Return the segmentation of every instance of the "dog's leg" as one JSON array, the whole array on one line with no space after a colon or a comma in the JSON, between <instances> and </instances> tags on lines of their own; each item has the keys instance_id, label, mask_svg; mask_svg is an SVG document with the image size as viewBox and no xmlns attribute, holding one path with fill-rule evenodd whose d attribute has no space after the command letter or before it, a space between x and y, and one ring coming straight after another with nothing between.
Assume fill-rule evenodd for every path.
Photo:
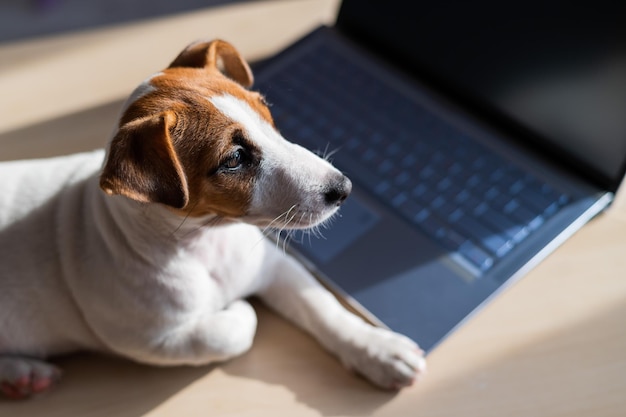
<instances>
[{"instance_id":1,"label":"dog's leg","mask_svg":"<svg viewBox=\"0 0 626 417\"><path fill-rule=\"evenodd\" d=\"M117 351L141 362L159 365L203 365L215 362L227 360L245 353L251 347L256 330L257 322L256 314L252 306L245 300L236 300L218 312L208 312L204 315L196 317L191 317L183 324L164 333L155 339L149 340L142 339L138 347L136 343L126 349L117 345Z\"/></svg>"},{"instance_id":2,"label":"dog's leg","mask_svg":"<svg viewBox=\"0 0 626 417\"><path fill-rule=\"evenodd\" d=\"M22 399L49 389L60 379L61 371L56 366L37 359L15 356L0 356L0 391L6 396L13 399Z\"/></svg>"},{"instance_id":3,"label":"dog's leg","mask_svg":"<svg viewBox=\"0 0 626 417\"><path fill-rule=\"evenodd\" d=\"M387 389L398 389L412 384L425 370L425 362L423 353L416 344L406 337L388 330L370 325L344 308L331 293L318 283L304 267L293 258L285 255L269 243L270 267L266 272L272 275L268 284L259 292L259 296L266 304L310 333L327 349L337 355L345 366L365 376L377 385Z\"/></svg>"}]
</instances>

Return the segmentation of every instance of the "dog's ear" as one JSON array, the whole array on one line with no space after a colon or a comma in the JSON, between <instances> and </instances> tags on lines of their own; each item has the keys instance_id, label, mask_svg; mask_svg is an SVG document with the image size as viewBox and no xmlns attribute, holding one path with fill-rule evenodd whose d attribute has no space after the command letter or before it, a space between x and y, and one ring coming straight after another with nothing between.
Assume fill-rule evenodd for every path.
<instances>
[{"instance_id":1,"label":"dog's ear","mask_svg":"<svg viewBox=\"0 0 626 417\"><path fill-rule=\"evenodd\" d=\"M108 154L100 178L100 187L108 194L112 195L116 194L125 196L141 202L156 202L180 209L186 206L189 199L187 181L178 158L174 149L169 129L176 124L176 115L172 112L166 112L156 116L132 121L121 127L111 142Z\"/></svg>"},{"instance_id":2,"label":"dog's ear","mask_svg":"<svg viewBox=\"0 0 626 417\"><path fill-rule=\"evenodd\" d=\"M216 40L209 42L201 42L192 44L182 51L169 67L183 67L204 68L219 71L236 82L247 88L252 86L253 82L253 77L252 72L248 64L234 46L227 42L222 40Z\"/></svg>"}]
</instances>

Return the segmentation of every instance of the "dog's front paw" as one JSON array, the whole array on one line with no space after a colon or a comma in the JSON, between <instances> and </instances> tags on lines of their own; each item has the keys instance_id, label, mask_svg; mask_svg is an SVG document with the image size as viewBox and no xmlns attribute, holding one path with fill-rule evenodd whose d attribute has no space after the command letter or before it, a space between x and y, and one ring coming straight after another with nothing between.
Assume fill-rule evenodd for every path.
<instances>
[{"instance_id":1,"label":"dog's front paw","mask_svg":"<svg viewBox=\"0 0 626 417\"><path fill-rule=\"evenodd\" d=\"M413 384L426 370L426 362L424 358L424 352L410 339L402 335L382 328L368 327L362 336L354 341L353 349L346 355L342 355L342 360L347 367L362 375L377 385L385 389L397 390Z\"/></svg>"},{"instance_id":2,"label":"dog's front paw","mask_svg":"<svg viewBox=\"0 0 626 417\"><path fill-rule=\"evenodd\" d=\"M60 379L61 371L56 367L48 363L35 359L20 357L7 356L5 357L0 357L0 392L6 396L13 399L22 399L49 389Z\"/></svg>"}]
</instances>

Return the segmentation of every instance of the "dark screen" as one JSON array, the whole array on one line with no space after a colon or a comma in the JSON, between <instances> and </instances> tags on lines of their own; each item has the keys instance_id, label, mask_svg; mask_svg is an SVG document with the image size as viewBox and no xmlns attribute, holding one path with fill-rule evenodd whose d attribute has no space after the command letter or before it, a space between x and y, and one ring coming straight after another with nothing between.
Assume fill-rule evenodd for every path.
<instances>
[{"instance_id":1,"label":"dark screen","mask_svg":"<svg viewBox=\"0 0 626 417\"><path fill-rule=\"evenodd\" d=\"M354 35L420 74L426 75L472 102L528 129L535 141L578 166L591 169L606 186L616 186L623 175L626 157L626 0L550 1L527 0L518 2L446 0L442 1L378 0L344 0L337 24L339 28Z\"/></svg>"}]
</instances>

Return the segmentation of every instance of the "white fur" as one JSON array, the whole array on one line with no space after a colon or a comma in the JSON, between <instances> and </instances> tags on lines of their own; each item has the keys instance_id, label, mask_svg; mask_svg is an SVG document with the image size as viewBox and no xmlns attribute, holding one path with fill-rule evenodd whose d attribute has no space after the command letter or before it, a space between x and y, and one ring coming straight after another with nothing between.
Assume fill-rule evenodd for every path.
<instances>
[{"instance_id":1,"label":"white fur","mask_svg":"<svg viewBox=\"0 0 626 417\"><path fill-rule=\"evenodd\" d=\"M49 365L20 356L38 358L85 349L116 353L141 362L164 365L199 364L228 359L246 351L251 345L256 327L256 314L244 298L256 294L270 306L312 334L347 365L383 387L397 388L411 383L424 368L422 353L412 341L387 330L373 327L345 310L301 265L266 240L258 228L242 222L204 228L207 218L184 219L159 204L140 203L121 196L107 196L97 185L105 151L99 151L43 160L0 163L0 359L0 382L29 373L53 374ZM210 99L214 106L228 117L242 124L264 155L250 213L243 221L266 225L282 213L272 213L272 207L285 193L296 200L291 226L310 225L325 220L337 210L324 206L319 185L326 176L339 174L329 163L285 140L243 101L225 95ZM143 87L137 94L144 94L151 87Z\"/></svg>"}]
</instances>

